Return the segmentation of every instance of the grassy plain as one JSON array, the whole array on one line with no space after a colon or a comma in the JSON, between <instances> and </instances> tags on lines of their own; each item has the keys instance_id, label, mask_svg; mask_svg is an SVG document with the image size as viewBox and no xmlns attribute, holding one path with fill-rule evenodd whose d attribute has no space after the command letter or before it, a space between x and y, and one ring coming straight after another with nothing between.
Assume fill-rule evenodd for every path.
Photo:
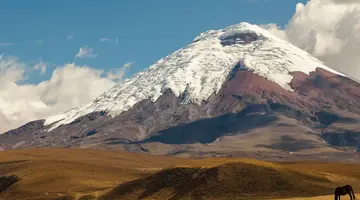
<instances>
[{"instance_id":1,"label":"grassy plain","mask_svg":"<svg viewBox=\"0 0 360 200\"><path fill-rule=\"evenodd\" d=\"M87 200L96 199L100 200L133 199L250 199L287 199L296 198L293 200L306 199L333 199L332 192L337 185L351 184L354 188L355 192L360 191L360 165L353 164L306 162L274 163L248 159L219 158L195 159L128 153L119 151L80 149L33 149L0 152L0 176L16 175L20 180L3 191L0 190L0 199L13 200L41 200Z\"/></svg>"}]
</instances>

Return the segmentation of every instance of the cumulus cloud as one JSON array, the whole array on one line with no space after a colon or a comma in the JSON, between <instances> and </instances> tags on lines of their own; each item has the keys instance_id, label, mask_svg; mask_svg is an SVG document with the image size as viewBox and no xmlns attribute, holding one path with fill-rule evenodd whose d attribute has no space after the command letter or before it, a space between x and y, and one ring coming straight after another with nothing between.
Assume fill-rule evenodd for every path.
<instances>
[{"instance_id":1,"label":"cumulus cloud","mask_svg":"<svg viewBox=\"0 0 360 200\"><path fill-rule=\"evenodd\" d=\"M9 42L0 42L0 47L6 47L14 45L13 43Z\"/></svg>"},{"instance_id":2,"label":"cumulus cloud","mask_svg":"<svg viewBox=\"0 0 360 200\"><path fill-rule=\"evenodd\" d=\"M46 68L47 68L46 64L42 61L39 62L33 66L33 69L40 71L41 76L42 75L46 73Z\"/></svg>"},{"instance_id":3,"label":"cumulus cloud","mask_svg":"<svg viewBox=\"0 0 360 200\"><path fill-rule=\"evenodd\" d=\"M112 69L108 71L107 76L108 79L118 82L123 79L124 76L127 69L128 69L132 66L134 62L127 62L129 63L125 63L121 68L116 69Z\"/></svg>"},{"instance_id":4,"label":"cumulus cloud","mask_svg":"<svg viewBox=\"0 0 360 200\"><path fill-rule=\"evenodd\" d=\"M2 55L0 55L0 87L5 85L10 84L16 83L24 78L25 67L23 63L17 61L19 60L15 57L6 57L6 58Z\"/></svg>"},{"instance_id":5,"label":"cumulus cloud","mask_svg":"<svg viewBox=\"0 0 360 200\"><path fill-rule=\"evenodd\" d=\"M80 58L92 58L97 57L97 54L94 54L94 52L93 48L90 48L86 46L82 47L80 47L79 51L76 55L75 57Z\"/></svg>"},{"instance_id":6,"label":"cumulus cloud","mask_svg":"<svg viewBox=\"0 0 360 200\"><path fill-rule=\"evenodd\" d=\"M325 62L328 66L333 68L356 79L360 80L360 1L356 0L309 0L306 4L298 3L294 14L287 25L283 29L273 24L264 25L268 30L277 36L282 38L307 51Z\"/></svg>"},{"instance_id":7,"label":"cumulus cloud","mask_svg":"<svg viewBox=\"0 0 360 200\"><path fill-rule=\"evenodd\" d=\"M86 66L81 66L71 63L61 66L56 67L48 81L41 82L37 84L21 84L25 77L26 73L32 70L43 70L44 62L34 66L29 66L20 61L15 57L8 57L0 56L0 134L5 131L22 125L30 121L44 118L61 113L71 108L87 103L109 89L122 80L125 69L131 66L131 64L125 64L120 70L110 70L111 72L107 72ZM119 72L112 76L112 72Z\"/></svg>"},{"instance_id":8,"label":"cumulus cloud","mask_svg":"<svg viewBox=\"0 0 360 200\"><path fill-rule=\"evenodd\" d=\"M274 35L282 39L287 40L288 40L286 33L283 29L276 24L272 23L271 24L261 25L259 26L266 29Z\"/></svg>"},{"instance_id":9,"label":"cumulus cloud","mask_svg":"<svg viewBox=\"0 0 360 200\"><path fill-rule=\"evenodd\" d=\"M359 4L360 2L357 0L334 0L335 3L340 4Z\"/></svg>"}]
</instances>

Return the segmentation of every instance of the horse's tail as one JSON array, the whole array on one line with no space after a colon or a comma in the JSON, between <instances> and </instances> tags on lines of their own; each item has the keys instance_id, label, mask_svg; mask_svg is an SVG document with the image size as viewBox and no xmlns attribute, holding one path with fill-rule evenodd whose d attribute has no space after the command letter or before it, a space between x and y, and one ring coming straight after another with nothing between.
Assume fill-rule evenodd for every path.
<instances>
[{"instance_id":1,"label":"horse's tail","mask_svg":"<svg viewBox=\"0 0 360 200\"><path fill-rule=\"evenodd\" d=\"M355 195L353 189L351 189L352 194L355 200L358 200Z\"/></svg>"}]
</instances>

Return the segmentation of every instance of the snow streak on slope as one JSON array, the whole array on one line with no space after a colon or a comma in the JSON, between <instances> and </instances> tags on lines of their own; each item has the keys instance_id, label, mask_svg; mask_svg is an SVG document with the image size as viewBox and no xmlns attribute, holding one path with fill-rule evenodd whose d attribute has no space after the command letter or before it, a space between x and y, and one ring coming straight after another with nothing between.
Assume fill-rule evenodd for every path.
<instances>
[{"instance_id":1,"label":"snow streak on slope","mask_svg":"<svg viewBox=\"0 0 360 200\"><path fill-rule=\"evenodd\" d=\"M203 101L208 99L213 93L217 93L221 88L226 78L237 63L241 63L242 67L271 81L275 82L287 90L292 90L289 84L293 77L288 72L299 71L307 74L319 67L334 73L339 74L339 73L323 65L322 62L316 59L304 51L272 35L267 31L257 26L246 23L241 23L221 30L211 30L201 34L192 43L185 47L160 60L148 68L136 74L121 85L117 85L94 100L94 101L80 107L72 109L61 115L51 117L46 120L45 125L53 124L50 130L55 128L62 124L66 124L70 123L77 118L96 111L107 111L112 117L130 109L135 104L143 100L148 99L155 101L169 88L177 97L185 92L184 104L191 102L199 104Z\"/></svg>"}]
</instances>

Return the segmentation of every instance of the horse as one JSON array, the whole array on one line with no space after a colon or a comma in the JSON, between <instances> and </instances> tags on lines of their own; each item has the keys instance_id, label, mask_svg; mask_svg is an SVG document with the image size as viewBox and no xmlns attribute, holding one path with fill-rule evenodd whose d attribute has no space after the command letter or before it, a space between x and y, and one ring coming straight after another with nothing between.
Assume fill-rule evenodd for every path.
<instances>
[{"instance_id":1,"label":"horse","mask_svg":"<svg viewBox=\"0 0 360 200\"><path fill-rule=\"evenodd\" d=\"M352 186L348 185L344 185L346 186L338 187L335 189L335 200L340 200L340 196L344 196L348 194L350 196L350 200L357 200L357 199L354 194L354 192L352 188Z\"/></svg>"}]
</instances>

